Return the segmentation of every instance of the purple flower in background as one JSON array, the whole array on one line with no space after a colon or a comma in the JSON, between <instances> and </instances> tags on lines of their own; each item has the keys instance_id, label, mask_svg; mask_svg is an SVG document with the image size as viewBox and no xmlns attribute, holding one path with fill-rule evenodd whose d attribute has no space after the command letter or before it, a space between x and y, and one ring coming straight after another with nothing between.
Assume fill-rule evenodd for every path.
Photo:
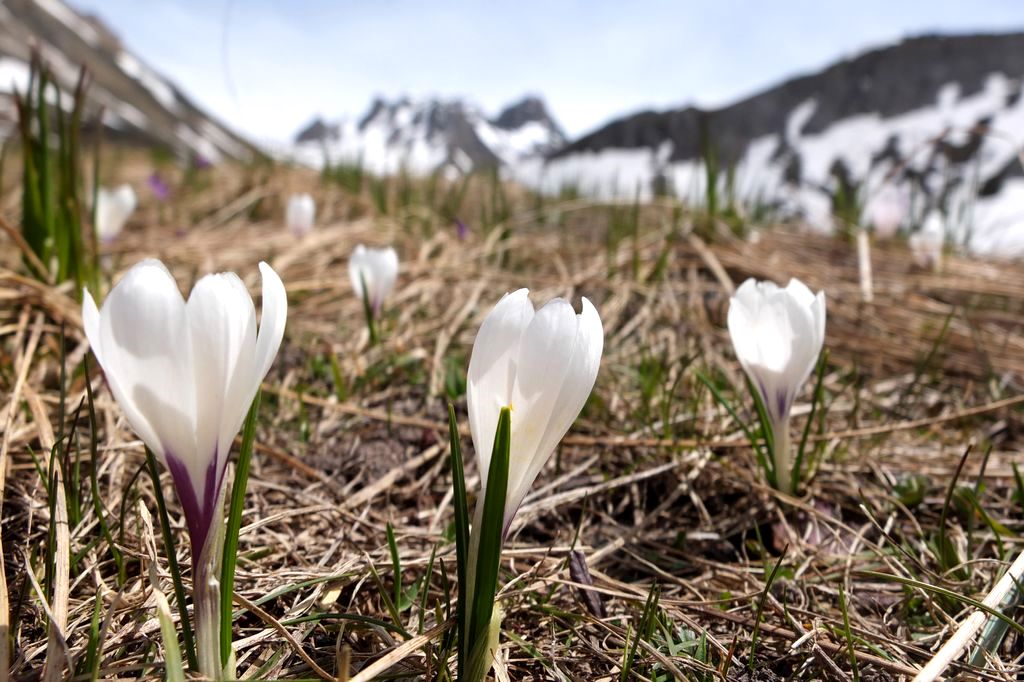
<instances>
[{"instance_id":1,"label":"purple flower in background","mask_svg":"<svg viewBox=\"0 0 1024 682\"><path fill-rule=\"evenodd\" d=\"M160 201L167 201L170 197L170 188L162 179L158 173L154 171L148 178L147 183L148 186L153 195Z\"/></svg>"},{"instance_id":2,"label":"purple flower in background","mask_svg":"<svg viewBox=\"0 0 1024 682\"><path fill-rule=\"evenodd\" d=\"M193 164L194 168L201 170L210 168L212 167L212 163L208 158L201 154L197 153L193 159Z\"/></svg>"},{"instance_id":3,"label":"purple flower in background","mask_svg":"<svg viewBox=\"0 0 1024 682\"><path fill-rule=\"evenodd\" d=\"M463 241L467 238L469 233L469 229L467 225L462 221L456 217L455 222L456 230L458 239Z\"/></svg>"}]
</instances>

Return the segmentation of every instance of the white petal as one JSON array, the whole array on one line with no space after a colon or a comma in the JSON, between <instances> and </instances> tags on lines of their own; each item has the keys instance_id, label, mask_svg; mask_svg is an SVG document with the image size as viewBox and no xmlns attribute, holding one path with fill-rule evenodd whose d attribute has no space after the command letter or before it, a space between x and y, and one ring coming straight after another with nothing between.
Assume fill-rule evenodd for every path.
<instances>
[{"instance_id":1,"label":"white petal","mask_svg":"<svg viewBox=\"0 0 1024 682\"><path fill-rule=\"evenodd\" d=\"M313 198L308 194L298 194L290 196L286 209L286 224L289 230L300 236L307 233L312 229L315 218L315 204Z\"/></svg>"},{"instance_id":2,"label":"white petal","mask_svg":"<svg viewBox=\"0 0 1024 682\"><path fill-rule=\"evenodd\" d=\"M196 407L196 457L186 463L196 491L202 491L211 461L216 457L218 480L230 450L231 443L248 408L247 395L253 382L256 341L256 323L254 306L245 286L234 273L223 273L202 277L192 290L187 305L194 359L194 384Z\"/></svg>"},{"instance_id":3,"label":"white petal","mask_svg":"<svg viewBox=\"0 0 1024 682\"><path fill-rule=\"evenodd\" d=\"M826 303L824 291L819 291L812 306L812 312L815 318L816 326L816 344L818 353L820 353L825 337L826 313Z\"/></svg>"},{"instance_id":4,"label":"white petal","mask_svg":"<svg viewBox=\"0 0 1024 682\"><path fill-rule=\"evenodd\" d=\"M136 207L136 196L130 185L123 185L112 191L100 187L97 193L96 206L96 226L97 235L101 240L108 241L116 237L122 230L127 220Z\"/></svg>"},{"instance_id":5,"label":"white petal","mask_svg":"<svg viewBox=\"0 0 1024 682\"><path fill-rule=\"evenodd\" d=\"M363 284L365 283L368 291L372 290L372 278L373 274L368 262L368 252L364 245L360 244L355 247L349 261L349 270L350 280L354 291L357 297L361 299L364 297Z\"/></svg>"},{"instance_id":6,"label":"white petal","mask_svg":"<svg viewBox=\"0 0 1024 682\"><path fill-rule=\"evenodd\" d=\"M523 334L536 314L528 296L529 290L524 288L511 293L506 293L484 320L474 342L467 374L467 401L471 433L482 479L485 485L500 409L511 404L518 355ZM513 415L513 425L517 421Z\"/></svg>"},{"instance_id":7,"label":"white petal","mask_svg":"<svg viewBox=\"0 0 1024 682\"><path fill-rule=\"evenodd\" d=\"M740 304L752 311L756 311L760 304L762 294L757 281L752 278L747 278L736 290L731 299L731 305Z\"/></svg>"},{"instance_id":8,"label":"white petal","mask_svg":"<svg viewBox=\"0 0 1024 682\"><path fill-rule=\"evenodd\" d=\"M282 342L287 320L288 304L286 290L281 279L269 264L262 261L259 265L262 279L262 309L256 349L255 370L255 384L252 390L253 396L272 365Z\"/></svg>"},{"instance_id":9,"label":"white petal","mask_svg":"<svg viewBox=\"0 0 1024 682\"><path fill-rule=\"evenodd\" d=\"M815 296L807 286L798 279L792 278L789 282L785 290L793 298L802 305L809 306L813 303Z\"/></svg>"},{"instance_id":10,"label":"white petal","mask_svg":"<svg viewBox=\"0 0 1024 682\"><path fill-rule=\"evenodd\" d=\"M516 365L512 399L512 434L509 488L510 493L530 485L524 479L528 471L544 464L535 464L537 459L546 460L550 452L540 452L540 446L551 425L558 397L564 384L575 349L575 339L578 328L577 317L571 305L563 299L554 299L541 308L536 314L523 335ZM555 424L553 428L558 429L562 424Z\"/></svg>"},{"instance_id":11,"label":"white petal","mask_svg":"<svg viewBox=\"0 0 1024 682\"><path fill-rule=\"evenodd\" d=\"M815 303L813 295L809 302L788 296L785 300L791 340L790 360L784 369L788 391L788 402L790 405L814 368L820 350L818 328L818 324L811 306Z\"/></svg>"},{"instance_id":12,"label":"white petal","mask_svg":"<svg viewBox=\"0 0 1024 682\"><path fill-rule=\"evenodd\" d=\"M372 297L374 304L378 309L391 292L397 279L399 264L397 253L394 248L389 247L378 252L375 267L377 271L374 278L376 287Z\"/></svg>"},{"instance_id":13,"label":"white petal","mask_svg":"<svg viewBox=\"0 0 1024 682\"><path fill-rule=\"evenodd\" d=\"M83 307L82 312L83 328L95 356L102 366L103 362L101 354L100 339L100 313L90 293L87 288L83 288Z\"/></svg>"},{"instance_id":14,"label":"white petal","mask_svg":"<svg viewBox=\"0 0 1024 682\"><path fill-rule=\"evenodd\" d=\"M99 337L100 358L112 392L133 428L152 450L162 457L172 453L183 460L194 456L194 393L191 386L192 364L185 304L172 276L159 261L146 260L133 267L108 295L100 312Z\"/></svg>"},{"instance_id":15,"label":"white petal","mask_svg":"<svg viewBox=\"0 0 1024 682\"><path fill-rule=\"evenodd\" d=\"M582 314L576 315L569 303L559 300L552 301L539 311L525 336L520 352L520 366L517 376L517 393L535 391L537 395L528 406L512 414L513 436L513 466L510 471L508 499L506 505L506 524L510 521L539 473L583 408L593 389L600 365L604 337L601 319L597 311L588 299L582 298ZM538 439L530 430L543 426ZM544 317L547 310L552 310L552 314L546 321ZM541 330L540 325L546 322L551 323Z\"/></svg>"}]
</instances>

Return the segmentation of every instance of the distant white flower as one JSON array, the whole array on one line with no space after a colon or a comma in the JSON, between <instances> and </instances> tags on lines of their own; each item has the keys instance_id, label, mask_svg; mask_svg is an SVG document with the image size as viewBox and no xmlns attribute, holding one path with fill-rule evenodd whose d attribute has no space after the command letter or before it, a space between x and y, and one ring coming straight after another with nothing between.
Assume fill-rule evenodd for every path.
<instances>
[{"instance_id":1,"label":"distant white flower","mask_svg":"<svg viewBox=\"0 0 1024 682\"><path fill-rule=\"evenodd\" d=\"M906 218L909 210L909 202L905 193L895 186L887 185L870 197L864 208L863 223L872 226L879 237L890 238L894 236Z\"/></svg>"},{"instance_id":2,"label":"distant white flower","mask_svg":"<svg viewBox=\"0 0 1024 682\"><path fill-rule=\"evenodd\" d=\"M398 256L394 248L367 248L360 243L352 253L349 263L350 280L357 297L363 298L363 282L368 290L366 295L374 315L379 314L384 301L394 287L397 277L399 266Z\"/></svg>"},{"instance_id":3,"label":"distant white flower","mask_svg":"<svg viewBox=\"0 0 1024 682\"><path fill-rule=\"evenodd\" d=\"M506 530L536 477L582 409L594 386L603 350L603 326L597 311L588 299L582 298L582 313L576 314L571 304L563 299L553 299L536 312L525 288L504 296L484 320L475 340L468 369L467 398L471 432L484 491L500 410L506 406L511 408L511 448L504 526Z\"/></svg>"},{"instance_id":4,"label":"distant white flower","mask_svg":"<svg viewBox=\"0 0 1024 682\"><path fill-rule=\"evenodd\" d=\"M942 266L944 239L941 226L941 220L934 212L920 230L910 235L908 239L908 244L914 264L919 268L929 270L939 270Z\"/></svg>"},{"instance_id":5,"label":"distant white flower","mask_svg":"<svg viewBox=\"0 0 1024 682\"><path fill-rule=\"evenodd\" d=\"M169 271L158 260L145 260L134 266L111 291L99 310L88 290L84 292L82 313L84 330L114 396L134 431L169 468L186 517L194 558L199 559L216 518L216 508L233 439L238 432L260 384L270 368L282 340L287 314L287 296L279 276L265 263L259 264L263 279L263 310L258 332L254 304L243 282L233 273L207 275L196 283L186 303Z\"/></svg>"},{"instance_id":6,"label":"distant white flower","mask_svg":"<svg viewBox=\"0 0 1024 682\"><path fill-rule=\"evenodd\" d=\"M759 392L772 423L776 446L775 469L780 489L789 490L792 465L789 444L789 421L791 408L799 391L815 367L822 348L825 334L826 308L824 292L813 294L800 280L792 279L784 289L771 282L758 282L749 278L737 290L731 299L728 314L728 327L737 357L755 388Z\"/></svg>"},{"instance_id":7,"label":"distant white flower","mask_svg":"<svg viewBox=\"0 0 1024 682\"><path fill-rule=\"evenodd\" d=\"M286 209L286 226L293 234L299 237L306 235L313 229L315 217L315 202L310 194L295 194L290 197Z\"/></svg>"},{"instance_id":8,"label":"distant white flower","mask_svg":"<svg viewBox=\"0 0 1024 682\"><path fill-rule=\"evenodd\" d=\"M95 227L98 238L103 242L109 242L116 238L122 231L128 219L137 206L136 196L131 186L126 183L113 190L101 187L97 192L95 211Z\"/></svg>"}]
</instances>

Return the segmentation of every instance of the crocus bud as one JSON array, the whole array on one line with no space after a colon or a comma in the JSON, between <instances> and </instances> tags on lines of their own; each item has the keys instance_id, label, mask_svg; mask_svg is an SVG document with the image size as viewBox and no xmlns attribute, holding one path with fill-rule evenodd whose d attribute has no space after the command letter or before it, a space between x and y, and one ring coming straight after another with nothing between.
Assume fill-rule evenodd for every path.
<instances>
[{"instance_id":1,"label":"crocus bud","mask_svg":"<svg viewBox=\"0 0 1024 682\"><path fill-rule=\"evenodd\" d=\"M824 341L826 312L824 292L813 294L800 280L792 279L784 289L771 282L758 282L749 278L736 291L730 301L727 322L736 355L754 387L759 393L771 422L775 445L775 471L779 488L786 492L790 491L792 470L789 434L790 411L797 395L816 365Z\"/></svg>"},{"instance_id":2,"label":"crocus bud","mask_svg":"<svg viewBox=\"0 0 1024 682\"><path fill-rule=\"evenodd\" d=\"M399 265L397 253L392 247L382 248L367 248L361 244L354 249L349 262L349 272L352 286L357 296L368 300L374 315L379 314L384 301L394 287L397 277ZM366 289L365 295L363 287L364 282Z\"/></svg>"},{"instance_id":3,"label":"crocus bud","mask_svg":"<svg viewBox=\"0 0 1024 682\"><path fill-rule=\"evenodd\" d=\"M942 230L942 220L936 213L932 213L919 231L915 232L908 237L908 244L915 267L925 270L937 270L941 269L944 240Z\"/></svg>"},{"instance_id":4,"label":"crocus bud","mask_svg":"<svg viewBox=\"0 0 1024 682\"><path fill-rule=\"evenodd\" d=\"M135 209L137 204L136 196L131 186L126 183L113 190L101 187L97 193L95 212L95 227L98 238L103 242L109 242L116 238L122 231L126 222Z\"/></svg>"},{"instance_id":5,"label":"crocus bud","mask_svg":"<svg viewBox=\"0 0 1024 682\"><path fill-rule=\"evenodd\" d=\"M286 209L286 226L295 236L300 237L309 233L313 228L315 216L315 202L309 194L295 194L290 197Z\"/></svg>"},{"instance_id":6,"label":"crocus bud","mask_svg":"<svg viewBox=\"0 0 1024 682\"><path fill-rule=\"evenodd\" d=\"M133 430L170 470L178 496L184 510L194 557L200 557L218 512L217 506L230 450L260 384L270 368L282 340L287 314L286 292L280 278L265 262L259 265L263 280L263 310L258 331L254 304L243 282L233 273L207 275L197 282L186 303L169 271L158 260L145 260L134 266L111 291L99 310L88 291L83 292L83 328L112 392Z\"/></svg>"},{"instance_id":7,"label":"crocus bud","mask_svg":"<svg viewBox=\"0 0 1024 682\"><path fill-rule=\"evenodd\" d=\"M909 207L906 195L896 187L888 185L870 197L864 209L864 224L872 226L878 236L887 239L894 236L906 217Z\"/></svg>"},{"instance_id":8,"label":"crocus bud","mask_svg":"<svg viewBox=\"0 0 1024 682\"><path fill-rule=\"evenodd\" d=\"M500 411L504 407L511 407L511 445L504 522L505 532L536 477L582 409L594 386L603 350L603 326L597 311L587 298L582 298L582 311L579 315L565 299L553 299L536 312L525 288L504 296L485 319L474 342L467 376L467 400L471 432L484 490Z\"/></svg>"}]
</instances>

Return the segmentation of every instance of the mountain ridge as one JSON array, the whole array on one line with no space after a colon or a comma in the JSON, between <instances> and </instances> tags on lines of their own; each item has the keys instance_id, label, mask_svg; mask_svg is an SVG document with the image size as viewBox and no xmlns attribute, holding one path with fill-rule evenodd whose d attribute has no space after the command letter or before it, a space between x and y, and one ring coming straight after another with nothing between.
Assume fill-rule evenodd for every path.
<instances>
[{"instance_id":1,"label":"mountain ridge","mask_svg":"<svg viewBox=\"0 0 1024 682\"><path fill-rule=\"evenodd\" d=\"M894 44L877 47L840 60L816 72L790 77L722 107L705 108L690 105L659 110L643 110L617 118L584 135L553 154L552 158L606 146L607 132L618 129L634 119L640 119L649 127L655 118L710 118L728 126L740 127L729 119L736 111L753 110L756 115L746 116L747 132L751 137L781 130L789 113L809 97L822 97L823 102L805 124L804 132L813 134L824 130L832 120L864 113L878 113L885 119L914 109L943 86L953 83L961 87L960 97L967 97L983 89L982 78L1002 68L1009 62L1018 62L1024 74L1024 35L1024 31L1012 33L979 33L956 35L927 34L908 38ZM677 143L671 159L692 158L700 154L694 123L672 121L668 127L672 131L690 130L691 136L673 140ZM926 84L901 78L879 84L874 74L907 66L931 61L936 68L917 70L927 78ZM623 131L615 142L625 148L660 144L664 137L632 145L628 132ZM732 140L727 136L718 143L724 155L730 153ZM824 81L831 88L824 92L817 86ZM849 93L851 83L855 84L857 93Z\"/></svg>"},{"instance_id":2,"label":"mountain ridge","mask_svg":"<svg viewBox=\"0 0 1024 682\"><path fill-rule=\"evenodd\" d=\"M460 173L517 164L526 157L544 157L565 145L567 137L539 95L526 95L505 106L494 116L489 116L479 107L463 99L434 97L415 99L405 96L389 99L379 96L374 98L365 113L357 118L345 118L329 123L319 115L297 132L294 139L300 157L308 163L339 162L360 162L375 172L389 173L404 170L427 173L447 169Z\"/></svg>"},{"instance_id":3,"label":"mountain ridge","mask_svg":"<svg viewBox=\"0 0 1024 682\"><path fill-rule=\"evenodd\" d=\"M747 202L760 204L783 219L797 218L823 230L839 223L857 221L882 189L897 197L905 213L900 230L940 229L952 241L984 252L1024 252L1024 176L1019 157L1024 130L1021 80L1024 75L1024 32L918 36L841 60L817 72L791 78L724 107L703 109L691 106L659 111L641 111L611 121L543 159L509 169L509 175L532 187L553 193L568 184L591 196L646 197L665 190L700 203L708 182L703 158L712 152L723 172L718 175L719 190L734 190Z\"/></svg>"},{"instance_id":4,"label":"mountain ridge","mask_svg":"<svg viewBox=\"0 0 1024 682\"><path fill-rule=\"evenodd\" d=\"M123 45L118 36L94 15L80 13L60 0L6 0L0 4L0 119L10 127L14 120L12 96L14 88L23 92L27 88L32 50L36 50L51 69L63 92L73 91L81 66L85 66L91 79L87 97L86 124L94 121L101 110L106 137L131 143L163 147L182 157L191 157L214 161L224 158L247 160L258 152L257 147L195 103L184 91Z\"/></svg>"}]
</instances>

